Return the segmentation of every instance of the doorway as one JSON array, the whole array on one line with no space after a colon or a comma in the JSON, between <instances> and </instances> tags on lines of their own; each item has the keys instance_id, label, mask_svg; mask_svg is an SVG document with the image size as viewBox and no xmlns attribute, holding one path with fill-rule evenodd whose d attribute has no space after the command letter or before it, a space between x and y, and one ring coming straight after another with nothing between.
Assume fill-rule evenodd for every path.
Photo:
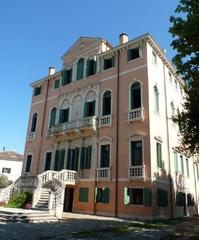
<instances>
[{"instance_id":1,"label":"doorway","mask_svg":"<svg viewBox=\"0 0 199 240\"><path fill-rule=\"evenodd\" d=\"M74 189L75 188L65 188L64 204L64 208L63 211L66 212L72 212L73 206Z\"/></svg>"}]
</instances>

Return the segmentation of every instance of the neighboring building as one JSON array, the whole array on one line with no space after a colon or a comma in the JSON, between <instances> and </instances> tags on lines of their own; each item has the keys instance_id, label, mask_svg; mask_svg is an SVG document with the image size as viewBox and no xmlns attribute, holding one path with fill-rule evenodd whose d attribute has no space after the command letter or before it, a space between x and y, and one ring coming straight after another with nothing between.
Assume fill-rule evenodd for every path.
<instances>
[{"instance_id":1,"label":"neighboring building","mask_svg":"<svg viewBox=\"0 0 199 240\"><path fill-rule=\"evenodd\" d=\"M33 93L25 151L25 159L23 170L23 175L36 175L49 170L61 171L63 169L73 170L77 172L75 181L65 185L64 211L124 217L141 218L152 218L190 215L197 213L198 185L199 176L198 167L193 161L177 151L179 128L171 119L181 109L184 94L183 89L184 85L163 51L148 33L128 42L127 34L120 34L120 46L112 47L105 39L81 37L62 57L63 63L63 69L56 73L54 68L49 68L49 76L32 83ZM63 174L56 178L60 181L64 179ZM47 173L42 176L49 177Z\"/></svg>"},{"instance_id":2,"label":"neighboring building","mask_svg":"<svg viewBox=\"0 0 199 240\"><path fill-rule=\"evenodd\" d=\"M20 177L21 176L23 161L23 155L20 154L13 151L2 151L4 152L0 152L0 175L4 175L7 176L10 181L14 181Z\"/></svg>"}]
</instances>

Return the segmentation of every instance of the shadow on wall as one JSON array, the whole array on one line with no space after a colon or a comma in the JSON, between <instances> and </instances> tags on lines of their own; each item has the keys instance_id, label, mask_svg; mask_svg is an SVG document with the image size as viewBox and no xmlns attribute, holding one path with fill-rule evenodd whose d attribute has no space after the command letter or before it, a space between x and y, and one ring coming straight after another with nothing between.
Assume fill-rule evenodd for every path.
<instances>
[{"instance_id":1,"label":"shadow on wall","mask_svg":"<svg viewBox=\"0 0 199 240\"><path fill-rule=\"evenodd\" d=\"M154 174L153 189L153 196L154 202L152 203L154 208L153 209L153 218L167 218L188 216L192 216L197 213L197 200L194 199L195 193L189 192L189 186L186 185L186 180L184 176L178 173L176 173L173 179L164 169L160 169L159 171Z\"/></svg>"}]
</instances>

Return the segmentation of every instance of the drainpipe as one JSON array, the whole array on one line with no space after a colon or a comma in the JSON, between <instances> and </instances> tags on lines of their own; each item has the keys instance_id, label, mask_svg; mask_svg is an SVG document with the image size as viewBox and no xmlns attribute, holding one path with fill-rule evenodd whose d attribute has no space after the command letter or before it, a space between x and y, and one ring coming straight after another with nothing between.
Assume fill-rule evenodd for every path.
<instances>
[{"instance_id":1,"label":"drainpipe","mask_svg":"<svg viewBox=\"0 0 199 240\"><path fill-rule=\"evenodd\" d=\"M197 215L198 213L198 200L197 195L198 197L197 189L196 178L195 167L194 158L192 158L193 160L193 167L194 179L195 193L195 197L196 201L194 202L196 202L197 210Z\"/></svg>"},{"instance_id":2,"label":"drainpipe","mask_svg":"<svg viewBox=\"0 0 199 240\"><path fill-rule=\"evenodd\" d=\"M165 66L163 61L163 69L164 81L165 97L165 106L166 120L166 124L167 140L167 148L168 152L169 168L169 176L170 174L169 178L170 194L171 210L171 218L172 220L174 216L173 211L174 213L173 207L174 209L173 204L173 199L172 188L173 184L172 183L171 170L171 166L170 151L170 147L169 134L168 117L167 100L167 92L166 83L165 70Z\"/></svg>"},{"instance_id":3,"label":"drainpipe","mask_svg":"<svg viewBox=\"0 0 199 240\"><path fill-rule=\"evenodd\" d=\"M115 217L119 216L118 215L118 173L119 155L119 143L118 145L119 139L119 97L120 83L120 79L119 75L120 71L120 53L118 49L117 54L118 54L117 61L117 81L116 85L117 89L116 96L116 164L115 183Z\"/></svg>"},{"instance_id":4,"label":"drainpipe","mask_svg":"<svg viewBox=\"0 0 199 240\"><path fill-rule=\"evenodd\" d=\"M46 92L44 106L43 114L42 123L41 130L40 141L38 155L38 159L37 170L37 174L38 176L39 168L39 163L41 155L42 140L44 128L45 115L46 111L47 100L49 87L49 80L48 78L47 83Z\"/></svg>"}]
</instances>

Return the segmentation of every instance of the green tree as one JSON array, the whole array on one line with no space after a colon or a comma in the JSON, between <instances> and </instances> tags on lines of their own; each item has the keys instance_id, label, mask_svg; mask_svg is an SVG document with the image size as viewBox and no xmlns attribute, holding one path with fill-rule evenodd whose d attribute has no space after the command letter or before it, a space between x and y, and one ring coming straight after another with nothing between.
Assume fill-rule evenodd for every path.
<instances>
[{"instance_id":1,"label":"green tree","mask_svg":"<svg viewBox=\"0 0 199 240\"><path fill-rule=\"evenodd\" d=\"M8 177L4 175L0 175L0 188L4 188L11 184L11 183L8 179Z\"/></svg>"},{"instance_id":2,"label":"green tree","mask_svg":"<svg viewBox=\"0 0 199 240\"><path fill-rule=\"evenodd\" d=\"M171 45L176 52L176 54L172 60L176 68L178 73L182 78L185 81L186 87L184 88L186 93L183 113L178 113L178 117L174 120L179 124L181 131L182 139L180 149L182 151L189 155L199 153L199 0L180 0L179 4L176 9L175 12L177 16L171 16L170 19L172 26L169 31L172 35L173 39Z\"/></svg>"}]
</instances>

